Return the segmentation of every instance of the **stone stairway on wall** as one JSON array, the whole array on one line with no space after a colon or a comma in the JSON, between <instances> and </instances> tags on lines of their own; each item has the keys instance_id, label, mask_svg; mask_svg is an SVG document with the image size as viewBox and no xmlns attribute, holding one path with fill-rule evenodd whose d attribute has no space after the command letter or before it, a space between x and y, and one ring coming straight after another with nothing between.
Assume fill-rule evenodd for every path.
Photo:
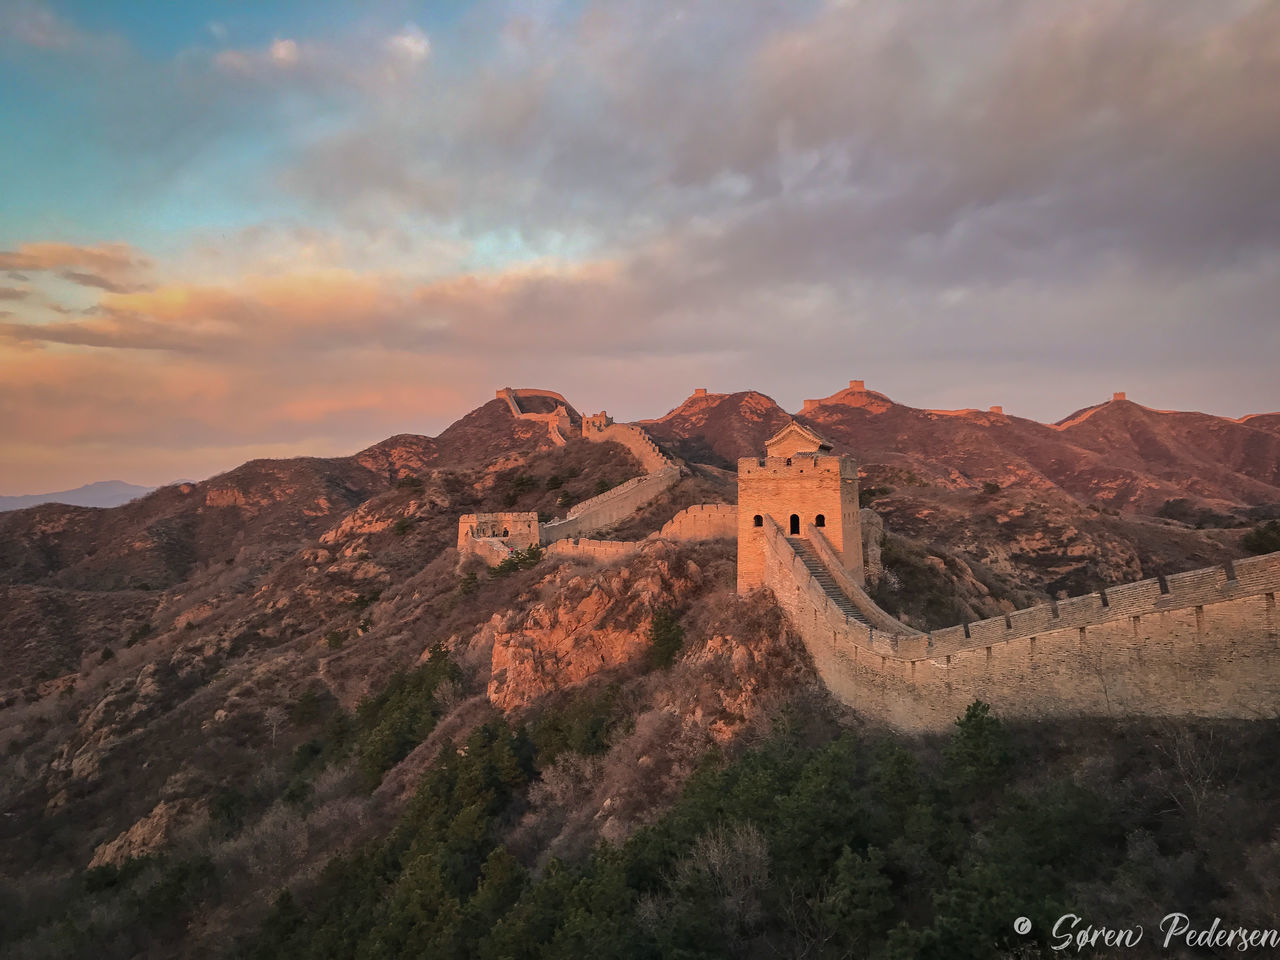
<instances>
[{"instance_id":1,"label":"stone stairway on wall","mask_svg":"<svg viewBox=\"0 0 1280 960\"><path fill-rule=\"evenodd\" d=\"M824 591L836 606L848 619L869 625L868 621L841 589L805 537L785 537L807 569L822 587Z\"/></svg>"}]
</instances>

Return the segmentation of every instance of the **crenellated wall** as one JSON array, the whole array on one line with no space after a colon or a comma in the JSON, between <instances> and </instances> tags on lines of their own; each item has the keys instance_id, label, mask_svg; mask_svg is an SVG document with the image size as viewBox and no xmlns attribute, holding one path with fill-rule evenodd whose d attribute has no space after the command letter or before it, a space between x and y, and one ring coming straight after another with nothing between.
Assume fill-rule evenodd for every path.
<instances>
[{"instance_id":1,"label":"crenellated wall","mask_svg":"<svg viewBox=\"0 0 1280 960\"><path fill-rule=\"evenodd\" d=\"M638 460L646 472L651 473L662 470L673 465L672 461L665 456L644 430L631 424L610 423L606 426L600 426L598 420L593 428L584 430L584 436L597 442L612 441L625 446ZM608 417L602 413L597 417Z\"/></svg>"},{"instance_id":2,"label":"crenellated wall","mask_svg":"<svg viewBox=\"0 0 1280 960\"><path fill-rule=\"evenodd\" d=\"M766 581L805 643L825 684L844 702L905 730L944 729L975 699L983 699L1005 716L1035 718L1093 715L1268 717L1280 713L1280 652L1274 594L1280 587L1280 553L1169 577L1110 589L1102 592L1029 609L990 620L916 636L897 634L845 618L772 521L763 532Z\"/></svg>"},{"instance_id":3,"label":"crenellated wall","mask_svg":"<svg viewBox=\"0 0 1280 960\"><path fill-rule=\"evenodd\" d=\"M644 541L610 541L586 539L561 539L550 544L545 548L548 555L556 557L571 557L605 563L618 561L636 552L644 545Z\"/></svg>"},{"instance_id":4,"label":"crenellated wall","mask_svg":"<svg viewBox=\"0 0 1280 960\"><path fill-rule=\"evenodd\" d=\"M656 472L633 478L597 496L581 502L569 510L565 518L542 524L540 530L541 542L545 545L562 538L576 538L613 525L626 519L642 506L678 481L680 469L672 464Z\"/></svg>"},{"instance_id":5,"label":"crenellated wall","mask_svg":"<svg viewBox=\"0 0 1280 960\"><path fill-rule=\"evenodd\" d=\"M737 537L737 505L718 503L693 505L679 512L653 536L673 540L702 540Z\"/></svg>"}]
</instances>

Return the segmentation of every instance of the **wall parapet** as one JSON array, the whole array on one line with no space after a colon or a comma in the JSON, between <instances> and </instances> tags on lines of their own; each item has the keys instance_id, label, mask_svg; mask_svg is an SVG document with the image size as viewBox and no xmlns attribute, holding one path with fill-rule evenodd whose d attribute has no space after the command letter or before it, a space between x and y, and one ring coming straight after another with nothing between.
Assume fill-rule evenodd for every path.
<instances>
[{"instance_id":1,"label":"wall parapet","mask_svg":"<svg viewBox=\"0 0 1280 960\"><path fill-rule=\"evenodd\" d=\"M632 424L618 423L609 423L608 425L588 431L584 429L584 435L589 439L601 442L606 441L616 442L627 448L641 464L646 472L653 473L674 465L672 461L663 453L643 429Z\"/></svg>"},{"instance_id":2,"label":"wall parapet","mask_svg":"<svg viewBox=\"0 0 1280 960\"><path fill-rule=\"evenodd\" d=\"M851 576L821 530L809 523L806 532L807 538L829 573L849 600L873 627L895 635L918 637L925 637L923 633L904 624L878 606L874 601Z\"/></svg>"},{"instance_id":3,"label":"wall parapet","mask_svg":"<svg viewBox=\"0 0 1280 960\"><path fill-rule=\"evenodd\" d=\"M1206 568L1109 587L1097 592L1012 611L1005 616L984 619L933 631L929 634L931 649L936 654L1008 640L1021 639L1054 630L1092 626L1112 621L1204 605L1280 589L1280 552Z\"/></svg>"},{"instance_id":4,"label":"wall parapet","mask_svg":"<svg viewBox=\"0 0 1280 960\"><path fill-rule=\"evenodd\" d=\"M680 511L649 538L681 540L735 538L737 533L737 506L733 504L714 503L693 505Z\"/></svg>"},{"instance_id":5,"label":"wall parapet","mask_svg":"<svg viewBox=\"0 0 1280 960\"><path fill-rule=\"evenodd\" d=\"M680 477L679 467L671 466L659 471L630 479L617 487L580 503L568 511L566 517L541 525L540 538L544 545L565 537L578 537L618 522L630 516L635 510L674 484Z\"/></svg>"},{"instance_id":6,"label":"wall parapet","mask_svg":"<svg viewBox=\"0 0 1280 960\"><path fill-rule=\"evenodd\" d=\"M637 552L645 545L645 541L611 541L582 538L567 538L551 542L545 549L547 555L556 557L585 559L600 562L613 562L629 556Z\"/></svg>"},{"instance_id":7,"label":"wall parapet","mask_svg":"<svg viewBox=\"0 0 1280 960\"><path fill-rule=\"evenodd\" d=\"M944 730L975 699L983 699L1008 717L1135 716L1275 717L1280 706L1280 648L1275 599L1280 580L1280 553L1104 591L1009 614L1009 621L1048 623L1047 629L1015 635L1003 617L913 636L894 634L846 618L833 604L773 521L765 518L765 581L810 653L822 682L843 703L871 712L902 730ZM1150 615L1158 619L1144 630L1139 622Z\"/></svg>"}]
</instances>

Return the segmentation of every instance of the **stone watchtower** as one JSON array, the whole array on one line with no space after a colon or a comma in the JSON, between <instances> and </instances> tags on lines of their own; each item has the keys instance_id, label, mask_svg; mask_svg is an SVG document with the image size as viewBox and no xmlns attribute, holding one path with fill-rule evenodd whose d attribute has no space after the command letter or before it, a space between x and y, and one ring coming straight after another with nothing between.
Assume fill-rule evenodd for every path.
<instances>
[{"instance_id":1,"label":"stone watchtower","mask_svg":"<svg viewBox=\"0 0 1280 960\"><path fill-rule=\"evenodd\" d=\"M764 534L765 518L773 518L785 536L807 538L811 527L829 543L857 585L864 582L857 469L852 457L833 454L831 445L805 426L793 421L767 441L765 458L743 458L738 461L738 590L741 594L764 584L765 549Z\"/></svg>"}]
</instances>

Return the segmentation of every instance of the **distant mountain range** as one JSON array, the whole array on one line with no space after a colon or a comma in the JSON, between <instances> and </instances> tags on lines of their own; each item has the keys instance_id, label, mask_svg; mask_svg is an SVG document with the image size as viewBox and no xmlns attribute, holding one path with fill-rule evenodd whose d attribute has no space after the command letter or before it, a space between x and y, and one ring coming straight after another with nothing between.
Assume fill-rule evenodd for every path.
<instances>
[{"instance_id":1,"label":"distant mountain range","mask_svg":"<svg viewBox=\"0 0 1280 960\"><path fill-rule=\"evenodd\" d=\"M117 480L90 483L74 489L49 493L14 496L0 496L0 512L28 508L47 503L56 503L75 506L109 508L119 506L152 492L156 488L137 485Z\"/></svg>"}]
</instances>

